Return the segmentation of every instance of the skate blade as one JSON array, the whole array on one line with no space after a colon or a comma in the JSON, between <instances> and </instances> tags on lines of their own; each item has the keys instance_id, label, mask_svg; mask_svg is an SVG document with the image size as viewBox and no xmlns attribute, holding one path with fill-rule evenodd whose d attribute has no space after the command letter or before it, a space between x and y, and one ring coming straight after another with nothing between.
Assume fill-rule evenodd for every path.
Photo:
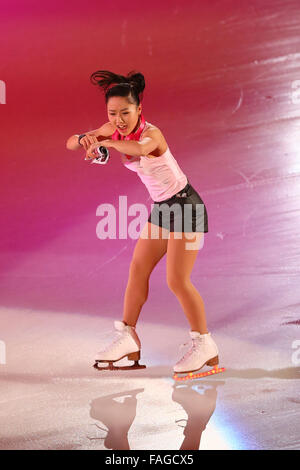
<instances>
[{"instance_id":1,"label":"skate blade","mask_svg":"<svg viewBox=\"0 0 300 470\"><path fill-rule=\"evenodd\" d=\"M143 369L147 367L144 365L139 364L137 361L133 364L132 365L120 366L116 366L111 363L110 363L106 366L100 366L99 368L99 363L103 362L101 361L96 361L93 367L100 371L103 370L114 370L112 371L120 370L126 370Z\"/></svg>"},{"instance_id":2,"label":"skate blade","mask_svg":"<svg viewBox=\"0 0 300 470\"><path fill-rule=\"evenodd\" d=\"M176 373L173 375L173 379L177 381L183 381L197 378L201 378L216 374L221 373L225 371L225 368L220 368L217 366L216 365L213 369L200 373L196 374L192 372L189 373L185 376L179 376L180 373Z\"/></svg>"}]
</instances>

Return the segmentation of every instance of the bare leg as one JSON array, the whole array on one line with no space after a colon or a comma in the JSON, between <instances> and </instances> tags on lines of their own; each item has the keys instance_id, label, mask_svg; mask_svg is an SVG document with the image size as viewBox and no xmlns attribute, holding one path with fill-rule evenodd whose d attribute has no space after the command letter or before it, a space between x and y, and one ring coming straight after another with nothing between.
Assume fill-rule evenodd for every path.
<instances>
[{"instance_id":1,"label":"bare leg","mask_svg":"<svg viewBox=\"0 0 300 470\"><path fill-rule=\"evenodd\" d=\"M149 287L149 280L151 273L158 262L164 255L167 251L168 239L163 237L164 230L147 222L135 246L129 272L129 276L124 299L123 321L130 326L135 326L137 322L142 307L147 300ZM151 225L152 227L152 234L156 232L157 238L151 237Z\"/></svg>"},{"instance_id":2,"label":"bare leg","mask_svg":"<svg viewBox=\"0 0 300 470\"><path fill-rule=\"evenodd\" d=\"M191 327L191 330L200 332L200 334L204 334L208 333L203 299L191 281L190 277L199 249L187 249L187 245L191 240L187 241L183 232L182 237L177 239L174 233L170 232L170 238L168 242L167 255L167 282L170 289L176 296L180 303L185 313ZM202 245L200 242L204 234L199 232L194 234L197 240L199 241L198 246Z\"/></svg>"}]
</instances>

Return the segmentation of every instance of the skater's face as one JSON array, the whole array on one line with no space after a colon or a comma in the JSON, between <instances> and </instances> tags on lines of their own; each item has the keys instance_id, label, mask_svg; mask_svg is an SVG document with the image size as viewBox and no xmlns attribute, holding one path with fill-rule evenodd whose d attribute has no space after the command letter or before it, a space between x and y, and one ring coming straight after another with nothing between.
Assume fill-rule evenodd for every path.
<instances>
[{"instance_id":1,"label":"skater's face","mask_svg":"<svg viewBox=\"0 0 300 470\"><path fill-rule=\"evenodd\" d=\"M137 126L139 122L139 118L142 111L141 104L138 106L135 104L130 103L126 97L119 97L118 96L109 98L107 105L108 118L112 125L117 128L120 133L125 136L131 133ZM123 129L120 127L127 126Z\"/></svg>"}]
</instances>

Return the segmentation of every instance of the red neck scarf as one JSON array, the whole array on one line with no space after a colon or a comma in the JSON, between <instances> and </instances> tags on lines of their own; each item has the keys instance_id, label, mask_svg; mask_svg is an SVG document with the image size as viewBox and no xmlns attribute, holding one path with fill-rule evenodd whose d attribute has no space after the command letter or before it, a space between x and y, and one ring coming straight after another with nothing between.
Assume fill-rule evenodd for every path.
<instances>
[{"instance_id":1,"label":"red neck scarf","mask_svg":"<svg viewBox=\"0 0 300 470\"><path fill-rule=\"evenodd\" d=\"M116 130L111 137L112 140L134 140L138 141L143 130L144 130L146 123L144 116L141 113L140 118L140 123L137 129L129 134L125 136L121 134L120 133L117 128ZM126 155L125 155L128 159L132 158L132 156Z\"/></svg>"}]
</instances>

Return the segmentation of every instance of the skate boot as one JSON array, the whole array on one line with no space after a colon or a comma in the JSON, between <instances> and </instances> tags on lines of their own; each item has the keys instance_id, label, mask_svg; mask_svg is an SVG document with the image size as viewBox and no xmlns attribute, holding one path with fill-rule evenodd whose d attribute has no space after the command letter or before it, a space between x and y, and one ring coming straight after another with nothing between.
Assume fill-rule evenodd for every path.
<instances>
[{"instance_id":1,"label":"skate boot","mask_svg":"<svg viewBox=\"0 0 300 470\"><path fill-rule=\"evenodd\" d=\"M139 365L141 344L139 339L135 331L135 327L128 326L122 321L114 321L114 326L118 336L112 343L96 355L94 367L99 370L123 370L144 368L147 366ZM125 357L134 361L134 364L127 366L114 366L113 363L120 360ZM99 367L99 363L108 363L108 366L104 367Z\"/></svg>"},{"instance_id":2,"label":"skate boot","mask_svg":"<svg viewBox=\"0 0 300 470\"><path fill-rule=\"evenodd\" d=\"M201 335L198 331L190 331L189 333L192 340L192 344L190 348L180 360L176 364L173 368L174 372L173 378L176 380L184 380L192 378L198 378L222 372L226 369L222 368L219 368L218 349L216 344L209 333ZM213 366L213 369L200 373L193 374L193 372L197 371L206 365ZM178 376L178 374L189 374L184 376Z\"/></svg>"}]
</instances>

